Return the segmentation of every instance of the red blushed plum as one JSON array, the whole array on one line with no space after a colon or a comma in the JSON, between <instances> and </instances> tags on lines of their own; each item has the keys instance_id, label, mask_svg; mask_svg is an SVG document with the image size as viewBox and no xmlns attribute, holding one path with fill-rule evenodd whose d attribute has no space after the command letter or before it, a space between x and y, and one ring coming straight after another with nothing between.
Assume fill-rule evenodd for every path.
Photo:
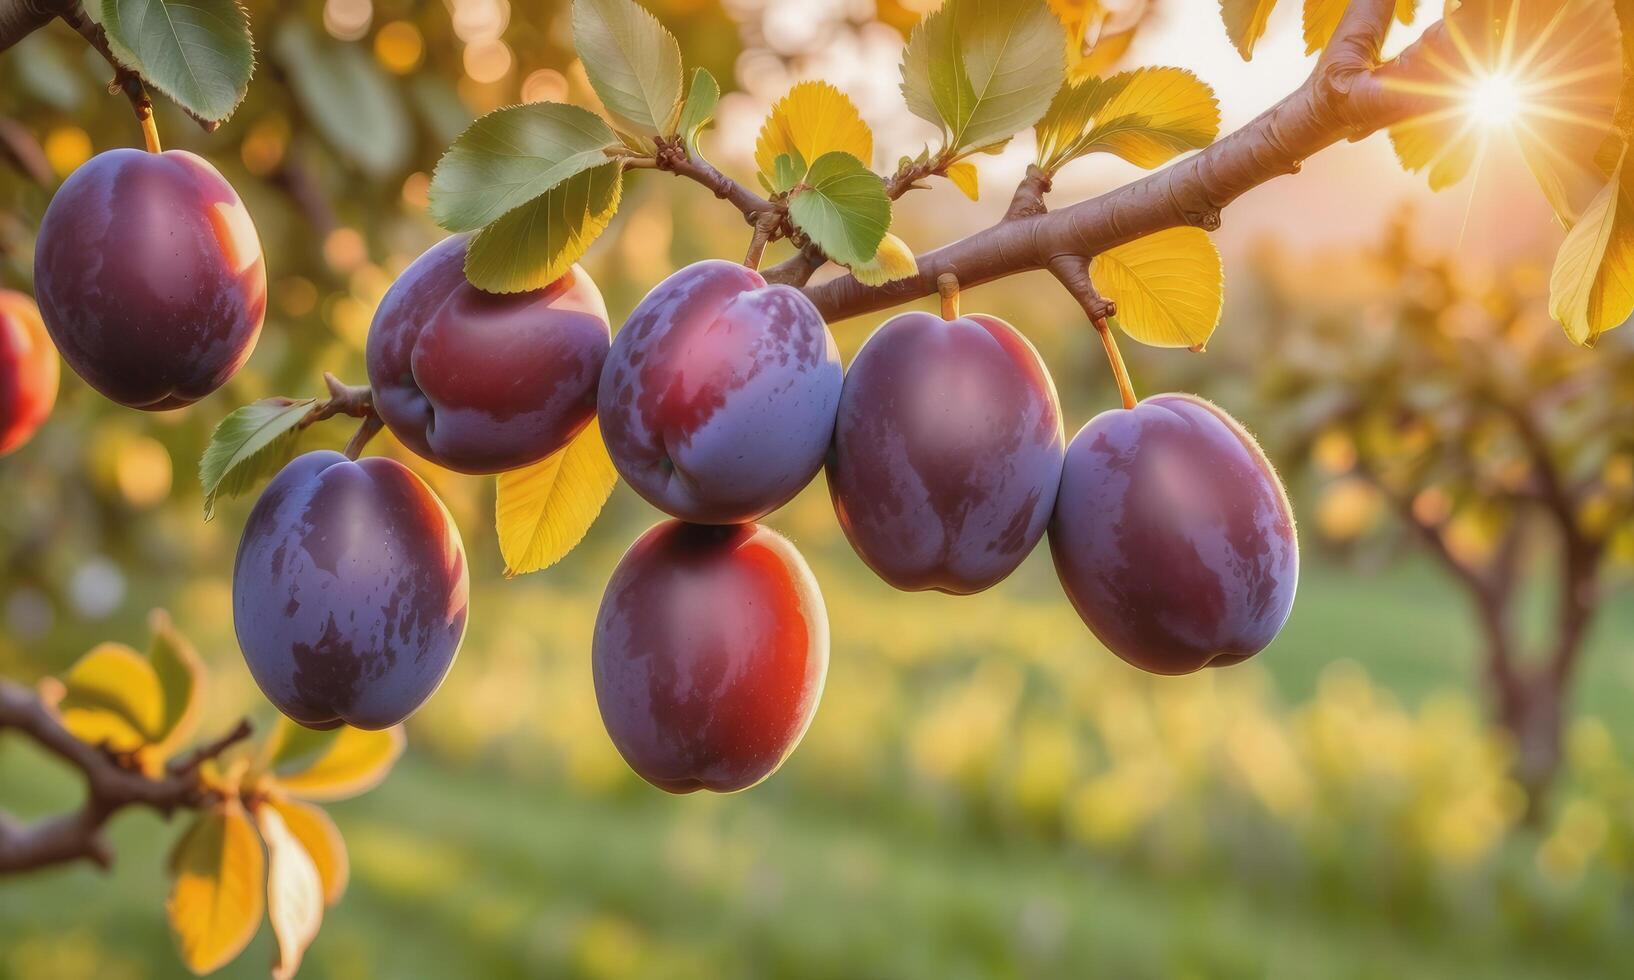
<instances>
[{"instance_id":1,"label":"red blushed plum","mask_svg":"<svg viewBox=\"0 0 1634 980\"><path fill-rule=\"evenodd\" d=\"M227 381L250 356L262 326L266 296L266 275L258 236L248 213L235 191L207 161L187 151L156 153L117 148L98 155L75 171L56 193L41 223L35 254L35 290L45 324L67 364L97 391L123 406L153 411L180 408L208 395Z\"/></svg>"},{"instance_id":2,"label":"red blushed plum","mask_svg":"<svg viewBox=\"0 0 1634 980\"><path fill-rule=\"evenodd\" d=\"M443 467L471 474L500 472L536 462L566 445L595 415L597 386L610 344L610 328L603 298L591 278L576 264L561 278L540 290L504 295L487 293L469 284L463 272L468 237L454 235L428 250L395 281L376 313L367 342L367 368L377 411L394 434L417 454Z\"/></svg>"},{"instance_id":3,"label":"red blushed plum","mask_svg":"<svg viewBox=\"0 0 1634 980\"><path fill-rule=\"evenodd\" d=\"M1170 394L1149 398L1134 409L1104 412L1083 428L1069 446L1050 533L1051 548L1061 582L1083 620L1107 647L1128 663L1153 673L1175 675L1239 662L1263 650L1279 633L1292 610L1298 578L1298 548L1292 511L1280 479L1251 435L1219 408L1196 397Z\"/></svg>"},{"instance_id":4,"label":"red blushed plum","mask_svg":"<svg viewBox=\"0 0 1634 980\"><path fill-rule=\"evenodd\" d=\"M917 311L891 318L868 339L847 371L828 469L829 485L841 527L859 555L885 582L905 591L937 590L958 595L980 592L1007 577L1034 548L1046 530L1060 480L1065 444L1056 389L1034 347L1005 321L979 314L949 321Z\"/></svg>"},{"instance_id":5,"label":"red blushed plum","mask_svg":"<svg viewBox=\"0 0 1634 980\"><path fill-rule=\"evenodd\" d=\"M9 454L25 444L50 414L58 390L59 368L57 353L48 336L34 301L22 293L0 289L0 457Z\"/></svg>"},{"instance_id":6,"label":"red blushed plum","mask_svg":"<svg viewBox=\"0 0 1634 980\"><path fill-rule=\"evenodd\" d=\"M673 793L738 791L754 785L774 772L800 741L816 710L826 675L829 639L825 607L816 582L803 558L785 538L759 525L703 526L671 521L652 527L627 551L610 580L598 614L591 660L600 713L611 739L631 768L653 785Z\"/></svg>"},{"instance_id":7,"label":"red blushed plum","mask_svg":"<svg viewBox=\"0 0 1634 980\"><path fill-rule=\"evenodd\" d=\"M448 672L460 645L467 617L469 573L458 530L435 494L409 469L386 457L351 461L332 451L306 453L287 465L264 491L247 521L233 573L234 626L249 669L269 701L296 722L319 730L345 723L362 729L382 729L405 720L431 696Z\"/></svg>"},{"instance_id":8,"label":"red blushed plum","mask_svg":"<svg viewBox=\"0 0 1634 980\"><path fill-rule=\"evenodd\" d=\"M693 264L660 283L639 305L614 340L601 380L597 409L603 434L618 472L650 503L675 517L700 524L733 524L751 522L782 506L807 485L821 467L830 443L844 376L836 346L817 308L798 289L767 283L757 272L730 262L714 260Z\"/></svg>"}]
</instances>

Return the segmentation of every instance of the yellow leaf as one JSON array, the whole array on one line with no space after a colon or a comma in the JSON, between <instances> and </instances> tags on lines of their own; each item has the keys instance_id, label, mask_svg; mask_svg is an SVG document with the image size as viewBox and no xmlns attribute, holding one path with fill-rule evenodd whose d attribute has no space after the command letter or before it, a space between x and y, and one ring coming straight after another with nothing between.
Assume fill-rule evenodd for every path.
<instances>
[{"instance_id":1,"label":"yellow leaf","mask_svg":"<svg viewBox=\"0 0 1634 980\"><path fill-rule=\"evenodd\" d=\"M774 179L776 158L785 154L798 157L808 167L827 152L844 151L869 165L873 155L873 139L871 131L850 99L830 84L820 81L806 81L796 85L772 109L757 139L755 158L759 172L768 182Z\"/></svg>"},{"instance_id":2,"label":"yellow leaf","mask_svg":"<svg viewBox=\"0 0 1634 980\"><path fill-rule=\"evenodd\" d=\"M887 233L873 258L867 262L853 265L849 268L860 283L870 286L880 286L893 281L909 278L918 274L917 262L911 249L897 236Z\"/></svg>"},{"instance_id":3,"label":"yellow leaf","mask_svg":"<svg viewBox=\"0 0 1634 980\"><path fill-rule=\"evenodd\" d=\"M1076 57L1069 56L1068 81L1077 82L1103 74L1117 65L1129 51L1135 36L1135 29L1116 34L1103 35L1097 44L1085 52L1080 50Z\"/></svg>"},{"instance_id":4,"label":"yellow leaf","mask_svg":"<svg viewBox=\"0 0 1634 980\"><path fill-rule=\"evenodd\" d=\"M1221 12L1230 40L1245 61L1251 59L1255 46L1265 32L1269 17L1276 4L1276 0L1220 0Z\"/></svg>"},{"instance_id":5,"label":"yellow leaf","mask_svg":"<svg viewBox=\"0 0 1634 980\"><path fill-rule=\"evenodd\" d=\"M593 421L564 448L536 464L499 474L497 484L496 527L508 577L545 569L567 555L582 540L610 496L618 478L602 438L598 422Z\"/></svg>"},{"instance_id":6,"label":"yellow leaf","mask_svg":"<svg viewBox=\"0 0 1634 980\"><path fill-rule=\"evenodd\" d=\"M1137 28L1147 15L1150 5L1148 0L1119 0L1111 11L1102 0L1049 0L1049 5L1065 29L1067 48L1067 76L1069 81L1080 81L1108 70L1127 53Z\"/></svg>"},{"instance_id":7,"label":"yellow leaf","mask_svg":"<svg viewBox=\"0 0 1634 980\"><path fill-rule=\"evenodd\" d=\"M1105 252L1094 259L1090 273L1099 291L1117 305L1117 323L1131 338L1154 347L1188 348L1204 346L1218 325L1223 305L1223 270L1219 253L1205 231L1187 227L1166 230Z\"/></svg>"},{"instance_id":8,"label":"yellow leaf","mask_svg":"<svg viewBox=\"0 0 1634 980\"><path fill-rule=\"evenodd\" d=\"M264 856L256 833L236 799L229 799L216 807L200 813L175 846L169 866L174 880L167 910L185 965L198 975L210 972L229 962L243 949L259 928L263 910Z\"/></svg>"},{"instance_id":9,"label":"yellow leaf","mask_svg":"<svg viewBox=\"0 0 1634 980\"><path fill-rule=\"evenodd\" d=\"M158 739L163 721L165 701L160 680L151 662L126 645L105 642L94 648L73 665L62 679L64 694L57 708L64 724L76 737L90 744L101 744L116 752L131 752Z\"/></svg>"},{"instance_id":10,"label":"yellow leaf","mask_svg":"<svg viewBox=\"0 0 1634 980\"><path fill-rule=\"evenodd\" d=\"M270 772L277 786L290 795L308 800L321 801L344 799L366 791L381 783L403 750L404 738L401 726L379 731L366 731L346 726L322 732L312 731L281 717L266 750L267 756L263 768Z\"/></svg>"},{"instance_id":11,"label":"yellow leaf","mask_svg":"<svg viewBox=\"0 0 1634 980\"><path fill-rule=\"evenodd\" d=\"M197 729L202 701L201 696L204 680L204 668L193 646L172 624L168 615L163 610L155 610L150 616L150 626L153 636L148 658L158 679L163 697L163 716L158 733L159 741L156 754L160 759L167 758L190 739Z\"/></svg>"},{"instance_id":12,"label":"yellow leaf","mask_svg":"<svg viewBox=\"0 0 1634 980\"><path fill-rule=\"evenodd\" d=\"M346 889L349 878L349 861L344 840L331 818L319 807L292 799L273 797L268 800L268 805L277 809L290 833L302 846L313 861L322 882L325 904L332 905L339 901Z\"/></svg>"},{"instance_id":13,"label":"yellow leaf","mask_svg":"<svg viewBox=\"0 0 1634 980\"><path fill-rule=\"evenodd\" d=\"M1220 125L1220 110L1212 89L1190 72L1179 68L1146 68L1119 74L1104 80L1094 78L1062 88L1036 128L1039 166L1051 174L1071 160L1092 152L1112 152L1145 169L1160 166L1181 153L1207 146L1216 138Z\"/></svg>"},{"instance_id":14,"label":"yellow leaf","mask_svg":"<svg viewBox=\"0 0 1634 980\"><path fill-rule=\"evenodd\" d=\"M1622 324L1634 311L1634 209L1626 176L1627 153L1612 179L1588 207L1577 224L1570 231L1558 255L1551 279L1550 314L1563 325L1569 338L1579 345L1592 346L1603 332Z\"/></svg>"},{"instance_id":15,"label":"yellow leaf","mask_svg":"<svg viewBox=\"0 0 1634 980\"><path fill-rule=\"evenodd\" d=\"M1349 0L1304 0L1304 36L1308 55L1325 48L1333 36L1344 13L1349 4ZM1397 0L1395 16L1403 24L1412 24L1416 15L1417 0Z\"/></svg>"},{"instance_id":16,"label":"yellow leaf","mask_svg":"<svg viewBox=\"0 0 1634 980\"><path fill-rule=\"evenodd\" d=\"M289 980L298 969L305 951L319 931L325 904L324 886L314 860L286 824L279 810L273 806L259 806L256 813L256 821L268 851L267 912L277 942L277 953L272 975L275 980Z\"/></svg>"},{"instance_id":17,"label":"yellow leaf","mask_svg":"<svg viewBox=\"0 0 1634 980\"><path fill-rule=\"evenodd\" d=\"M967 161L961 161L948 165L945 170L945 176L967 197L973 201L979 201L979 171L974 163Z\"/></svg>"}]
</instances>

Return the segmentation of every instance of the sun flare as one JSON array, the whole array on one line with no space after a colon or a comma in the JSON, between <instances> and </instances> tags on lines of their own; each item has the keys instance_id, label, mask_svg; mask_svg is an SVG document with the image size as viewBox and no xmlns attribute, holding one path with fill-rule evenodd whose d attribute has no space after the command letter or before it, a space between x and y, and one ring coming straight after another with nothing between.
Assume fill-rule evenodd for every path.
<instances>
[{"instance_id":1,"label":"sun flare","mask_svg":"<svg viewBox=\"0 0 1634 980\"><path fill-rule=\"evenodd\" d=\"M1527 106L1520 81L1515 75L1508 73L1494 73L1475 79L1468 97L1468 111L1474 122L1483 127L1491 129L1503 128L1515 125L1525 113Z\"/></svg>"}]
</instances>

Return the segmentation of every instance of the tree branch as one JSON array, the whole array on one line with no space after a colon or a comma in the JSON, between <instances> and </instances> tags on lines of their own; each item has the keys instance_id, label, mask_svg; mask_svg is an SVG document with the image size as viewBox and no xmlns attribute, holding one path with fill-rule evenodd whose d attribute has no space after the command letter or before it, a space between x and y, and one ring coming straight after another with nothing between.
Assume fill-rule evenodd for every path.
<instances>
[{"instance_id":1,"label":"tree branch","mask_svg":"<svg viewBox=\"0 0 1634 980\"><path fill-rule=\"evenodd\" d=\"M1246 192L1277 177L1298 172L1304 160L1344 138L1358 139L1422 110L1427 97L1398 82L1400 77L1422 70L1449 42L1445 25L1436 25L1388 67L1375 65L1394 0L1354 0L1323 60L1300 88L1247 125L1205 149L1133 183L1058 211L1009 218L969 237L918 257L918 276L871 288L848 276L805 289L828 320L835 321L895 306L934 294L938 277L951 271L968 288L1022 273L1045 269L1059 256L1091 257L1106 250L1168 228L1184 226L1218 229L1222 210Z\"/></svg>"},{"instance_id":2,"label":"tree branch","mask_svg":"<svg viewBox=\"0 0 1634 980\"><path fill-rule=\"evenodd\" d=\"M43 28L67 9L75 0L0 0L0 53L8 49L36 30Z\"/></svg>"},{"instance_id":3,"label":"tree branch","mask_svg":"<svg viewBox=\"0 0 1634 980\"><path fill-rule=\"evenodd\" d=\"M85 859L105 868L111 864L113 854L101 832L108 819L127 806L145 806L167 816L178 809L195 809L209 804L215 796L198 777L199 766L251 735L250 725L244 722L219 739L187 757L175 767L157 778L146 776L99 747L83 741L71 733L34 690L0 678L0 734L9 729L21 734L83 773L87 788L86 801L77 811L25 825L0 812L0 874L14 873Z\"/></svg>"}]
</instances>

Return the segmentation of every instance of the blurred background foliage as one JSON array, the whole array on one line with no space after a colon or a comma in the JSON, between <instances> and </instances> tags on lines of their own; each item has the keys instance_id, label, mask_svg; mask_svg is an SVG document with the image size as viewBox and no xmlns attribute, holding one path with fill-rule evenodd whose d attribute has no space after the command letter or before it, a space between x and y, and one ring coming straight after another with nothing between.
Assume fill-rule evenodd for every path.
<instances>
[{"instance_id":1,"label":"blurred background foliage","mask_svg":"<svg viewBox=\"0 0 1634 980\"><path fill-rule=\"evenodd\" d=\"M1546 262L1471 265L1415 249L1407 233L1332 249L1276 239L1228 252L1228 312L1207 356L1128 350L1141 391L1193 390L1218 402L1264 436L1303 517L1304 582L1289 630L1251 664L1179 680L1144 677L1099 648L1065 601L1042 552L999 588L973 599L896 594L872 578L845 545L820 482L770 520L807 554L823 586L833 629L832 667L820 711L801 749L772 781L742 796L667 798L628 773L602 731L589 679L589 641L601 589L620 553L656 514L623 488L581 548L549 572L506 582L492 529L493 481L439 472L382 436L374 445L424 474L458 519L474 571L471 627L450 681L409 726L410 752L383 788L333 809L353 855L354 883L306 958L306 976L830 977L835 976L1572 977L1620 975L1634 918L1634 610L1624 566L1634 555L1633 347L1620 331L1591 353L1572 349L1544 310ZM318 395L323 369L357 382L371 312L394 275L439 236L424 212L429 173L443 147L474 115L523 98L593 103L560 2L304 0L248 3L261 62L244 107L209 136L161 102L166 144L204 152L246 198L269 258L271 305L259 349L224 392L181 412L136 416L66 376L55 416L27 449L0 464L0 673L27 680L61 669L99 640L141 641L147 609L166 606L213 667L207 725L270 715L239 660L229 612L230 569L248 498L204 522L195 466L212 426L233 407L270 394ZM764 107L798 77L823 76L852 95L894 153L921 136L899 105L894 64L922 0L650 0L650 5L728 92L710 148L723 167L742 175ZM1466 587L1432 555L1414 519L1444 533L1458 558L1486 562L1502 547L1518 581L1506 607L1523 663L1558 640L1555 525L1535 507L1536 461L1476 396L1485 391L1535 404L1550 457L1585 495L1571 525L1604 546L1575 684L1565 687L1548 805L1529 808L1513 729L1505 730L1490 681L1492 645ZM114 827L120 860L109 878L81 867L0 885L0 977L133 979L177 972L162 912L162 856L175 830L134 812ZM108 70L72 33L54 26L0 59L0 285L28 288L33 231L56 184L94 152L139 140L126 102L101 92ZM740 254L749 229L696 186L647 174L586 262L618 319L667 272L698 257ZM1068 296L1034 277L983 288L965 301L1021 325L1051 364L1072 428L1117 402L1096 340ZM78 792L72 777L23 745L0 741L0 804L24 817L63 808ZM1014 174L978 206L943 190L904 203L897 231L916 245L972 230L1001 206ZM272 953L265 932L224 974L256 976ZM344 443L345 425L308 432L305 449ZM873 324L835 325L847 357ZM1186 3L1155 31L1183 37Z\"/></svg>"}]
</instances>

